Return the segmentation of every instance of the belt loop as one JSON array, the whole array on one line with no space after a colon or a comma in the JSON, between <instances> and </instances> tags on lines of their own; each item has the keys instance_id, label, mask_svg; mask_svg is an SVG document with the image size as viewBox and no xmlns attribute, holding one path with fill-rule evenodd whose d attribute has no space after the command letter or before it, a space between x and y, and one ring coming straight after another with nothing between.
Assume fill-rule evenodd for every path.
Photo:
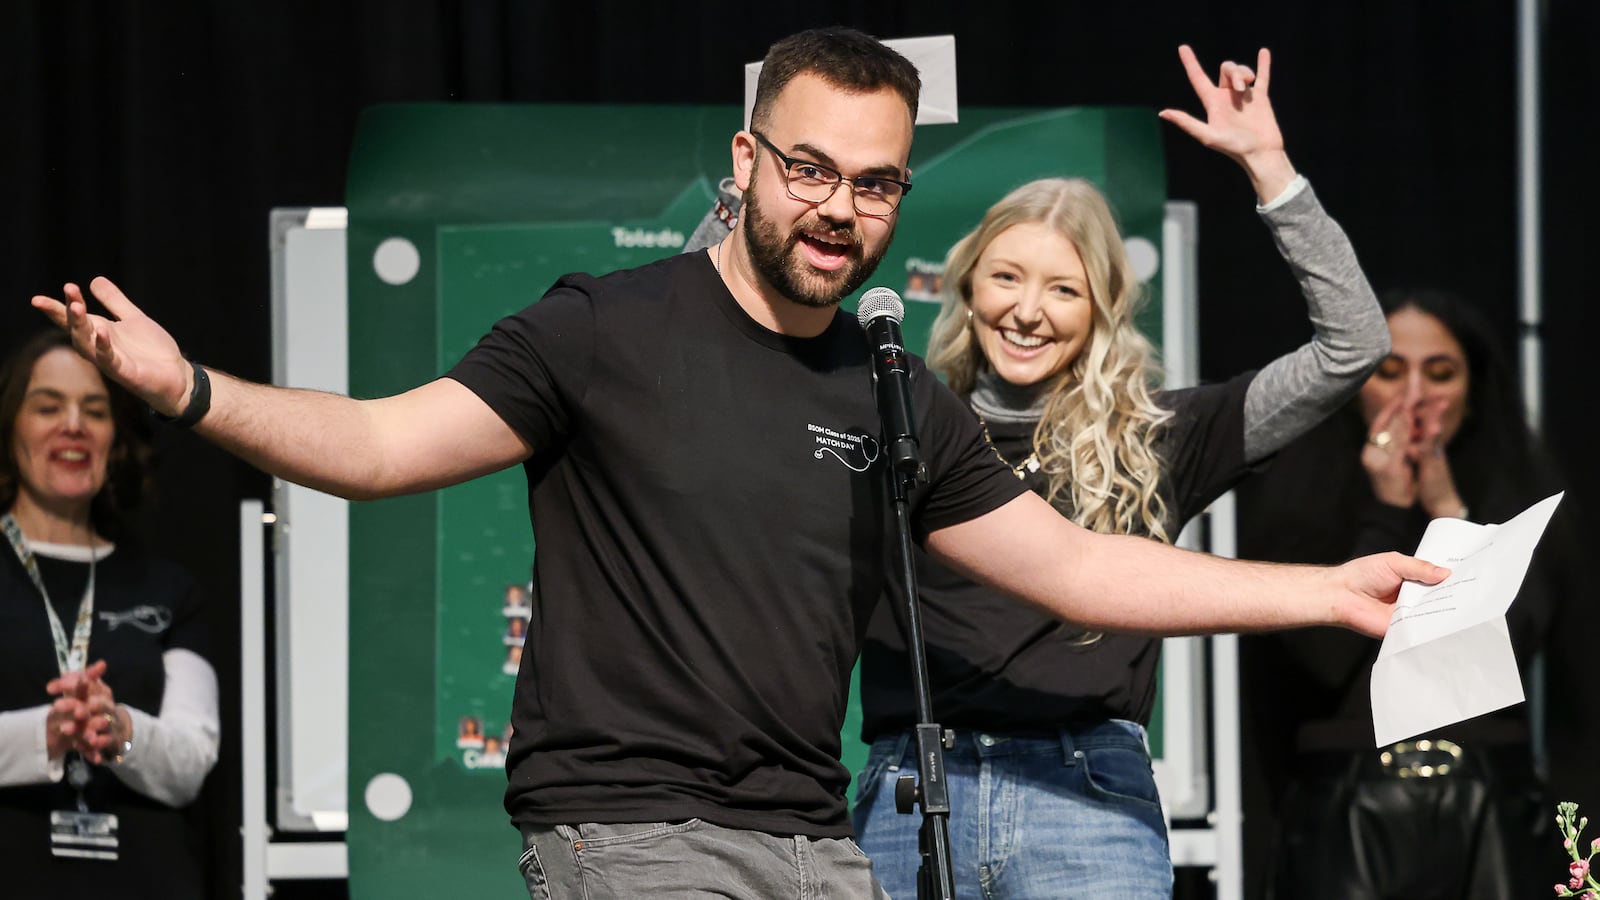
<instances>
[{"instance_id":1,"label":"belt loop","mask_svg":"<svg viewBox=\"0 0 1600 900\"><path fill-rule=\"evenodd\" d=\"M890 767L892 771L900 771L906 752L911 742L913 734L912 730L903 729L895 741L893 753L890 758Z\"/></svg>"},{"instance_id":2,"label":"belt loop","mask_svg":"<svg viewBox=\"0 0 1600 900\"><path fill-rule=\"evenodd\" d=\"M1074 736L1068 727L1063 726L1058 728L1058 733L1062 750L1063 764L1066 768L1076 765L1077 758Z\"/></svg>"}]
</instances>

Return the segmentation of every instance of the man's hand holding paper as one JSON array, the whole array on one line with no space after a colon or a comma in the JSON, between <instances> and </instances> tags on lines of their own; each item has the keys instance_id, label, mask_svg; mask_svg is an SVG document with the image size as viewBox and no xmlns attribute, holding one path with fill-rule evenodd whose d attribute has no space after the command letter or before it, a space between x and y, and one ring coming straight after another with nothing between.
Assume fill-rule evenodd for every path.
<instances>
[{"instance_id":1,"label":"man's hand holding paper","mask_svg":"<svg viewBox=\"0 0 1600 900\"><path fill-rule=\"evenodd\" d=\"M1536 546L1564 492L1538 502L1504 524L1476 524L1458 519L1432 520L1414 555L1453 570L1450 577L1435 586L1407 583L1401 588L1388 631L1372 671L1371 695L1376 745L1382 746L1523 701L1524 697L1505 615L1521 584Z\"/></svg>"}]
</instances>

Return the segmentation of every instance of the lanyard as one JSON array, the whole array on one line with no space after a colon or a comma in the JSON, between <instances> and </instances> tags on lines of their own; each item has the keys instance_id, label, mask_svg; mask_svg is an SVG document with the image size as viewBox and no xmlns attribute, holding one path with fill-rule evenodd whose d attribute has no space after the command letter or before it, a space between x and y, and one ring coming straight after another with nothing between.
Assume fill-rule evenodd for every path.
<instances>
[{"instance_id":1,"label":"lanyard","mask_svg":"<svg viewBox=\"0 0 1600 900\"><path fill-rule=\"evenodd\" d=\"M61 622L51 601L34 556L13 516L8 513L0 519L0 529L4 530L13 550L42 596L52 633L59 670L63 674L85 668L89 640L93 617L95 581L95 559L91 548L89 577L79 609L70 648Z\"/></svg>"}]
</instances>

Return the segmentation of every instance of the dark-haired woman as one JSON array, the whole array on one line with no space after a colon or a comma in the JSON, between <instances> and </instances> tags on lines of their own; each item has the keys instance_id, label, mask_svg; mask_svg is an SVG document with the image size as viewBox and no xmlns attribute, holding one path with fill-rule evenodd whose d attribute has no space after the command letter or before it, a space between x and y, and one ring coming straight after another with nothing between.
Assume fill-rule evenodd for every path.
<instances>
[{"instance_id":1,"label":"dark-haired woman","mask_svg":"<svg viewBox=\"0 0 1600 900\"><path fill-rule=\"evenodd\" d=\"M0 572L0 872L11 900L70 897L197 898L203 896L204 860L182 809L193 801L216 759L218 740L217 688L193 582L180 569L139 552L126 519L144 490L148 455L144 409L74 352L64 334L50 331L23 345L0 374Z\"/></svg>"},{"instance_id":2,"label":"dark-haired woman","mask_svg":"<svg viewBox=\"0 0 1600 900\"><path fill-rule=\"evenodd\" d=\"M1552 808L1536 775L1528 706L1519 705L1387 747L1374 749L1370 672L1380 644L1318 629L1289 634L1246 637L1241 646L1248 771L1263 773L1263 795L1247 795L1251 858L1270 874L1268 896L1306 898L1514 898L1549 890L1550 875L1562 872ZM1240 555L1276 561L1333 562L1380 550L1414 551L1429 520L1443 516L1501 523L1559 488L1526 426L1514 379L1501 361L1494 334L1476 311L1448 292L1415 290L1381 298L1393 344L1391 352L1347 409L1283 450L1269 471L1239 487ZM1568 588L1569 509L1557 511L1506 621L1523 674L1546 640Z\"/></svg>"}]
</instances>

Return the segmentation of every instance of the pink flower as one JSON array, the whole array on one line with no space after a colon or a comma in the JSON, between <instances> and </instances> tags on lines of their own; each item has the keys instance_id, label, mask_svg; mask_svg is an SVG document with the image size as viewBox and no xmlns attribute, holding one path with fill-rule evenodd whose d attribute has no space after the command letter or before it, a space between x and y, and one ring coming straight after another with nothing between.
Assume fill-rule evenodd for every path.
<instances>
[{"instance_id":1,"label":"pink flower","mask_svg":"<svg viewBox=\"0 0 1600 900\"><path fill-rule=\"evenodd\" d=\"M1575 860L1569 864L1569 874L1571 878L1580 882L1589 874L1590 868L1590 863L1586 860ZM1574 890L1578 887L1574 885Z\"/></svg>"},{"instance_id":2,"label":"pink flower","mask_svg":"<svg viewBox=\"0 0 1600 900\"><path fill-rule=\"evenodd\" d=\"M1596 838L1591 844L1591 852L1600 852L1600 838Z\"/></svg>"},{"instance_id":3,"label":"pink flower","mask_svg":"<svg viewBox=\"0 0 1600 900\"><path fill-rule=\"evenodd\" d=\"M1568 885L1570 889L1575 891L1583 887L1583 879L1575 877L1569 879Z\"/></svg>"},{"instance_id":4,"label":"pink flower","mask_svg":"<svg viewBox=\"0 0 1600 900\"><path fill-rule=\"evenodd\" d=\"M1594 891L1590 890L1591 891L1585 891L1579 898L1579 900L1600 900L1600 895L1597 895Z\"/></svg>"}]
</instances>

